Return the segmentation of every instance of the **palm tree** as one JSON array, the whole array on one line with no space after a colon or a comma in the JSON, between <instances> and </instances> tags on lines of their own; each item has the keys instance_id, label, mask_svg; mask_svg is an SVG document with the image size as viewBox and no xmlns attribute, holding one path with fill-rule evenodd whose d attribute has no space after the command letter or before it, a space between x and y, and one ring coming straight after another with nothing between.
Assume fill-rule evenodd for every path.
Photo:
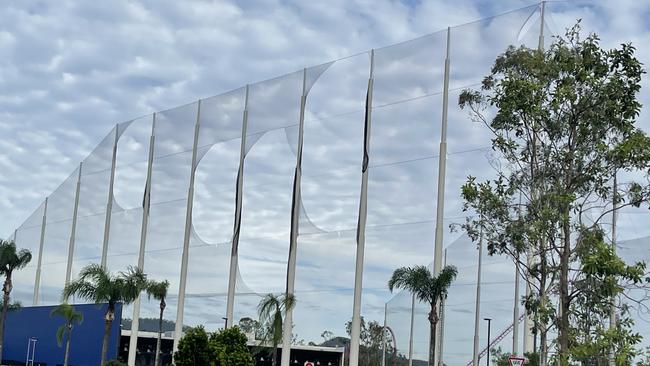
<instances>
[{"instance_id":1,"label":"palm tree","mask_svg":"<svg viewBox=\"0 0 650 366\"><path fill-rule=\"evenodd\" d=\"M283 329L283 318L288 310L293 309L296 301L294 295L284 295L278 296L271 294L267 294L258 305L258 313L263 330L262 339L262 344L272 344L272 365L276 366L277 350L278 344L282 341Z\"/></svg>"},{"instance_id":2,"label":"palm tree","mask_svg":"<svg viewBox=\"0 0 650 366\"><path fill-rule=\"evenodd\" d=\"M17 250L15 243L11 241L0 240L0 274L5 277L3 288L2 312L0 318L0 363L2 363L3 344L4 336L4 329L6 317L10 304L10 294L13 288L12 279L13 271L22 269L31 261L32 255L30 251L26 249Z\"/></svg>"},{"instance_id":3,"label":"palm tree","mask_svg":"<svg viewBox=\"0 0 650 366\"><path fill-rule=\"evenodd\" d=\"M166 307L166 303L165 300L167 296L169 286L169 282L166 280L160 282L151 280L147 282L146 291L150 300L152 297L160 302L160 312L158 332L156 347L155 360L154 366L159 366L160 364L161 339L163 320L163 314Z\"/></svg>"},{"instance_id":4,"label":"palm tree","mask_svg":"<svg viewBox=\"0 0 650 366\"><path fill-rule=\"evenodd\" d=\"M62 316L66 322L58 328L56 335L59 347L62 346L64 337L66 340L64 362L63 366L68 366L71 337L74 322L81 323L83 320L83 313L76 311L72 305L64 302L51 311L50 316Z\"/></svg>"},{"instance_id":5,"label":"palm tree","mask_svg":"<svg viewBox=\"0 0 650 366\"><path fill-rule=\"evenodd\" d=\"M395 288L403 289L412 293L420 301L430 304L430 310L428 318L430 323L430 340L429 365L434 365L436 337L436 326L439 319L439 315L436 310L439 302L443 299L447 297L448 289L457 276L457 269L453 266L445 266L437 276L433 276L431 272L427 266L416 266L412 267L403 267L396 269L388 283L389 290L392 292Z\"/></svg>"},{"instance_id":6,"label":"palm tree","mask_svg":"<svg viewBox=\"0 0 650 366\"><path fill-rule=\"evenodd\" d=\"M79 274L79 278L66 285L61 296L65 299L74 296L97 303L109 303L105 315L105 325L101 357L101 366L106 366L106 359L108 348L110 331L115 314L115 305L120 302L126 305L132 303L146 287L146 276L141 269L129 266L127 272L121 272L117 275L113 275L105 268L97 264L92 264L83 268Z\"/></svg>"}]
</instances>

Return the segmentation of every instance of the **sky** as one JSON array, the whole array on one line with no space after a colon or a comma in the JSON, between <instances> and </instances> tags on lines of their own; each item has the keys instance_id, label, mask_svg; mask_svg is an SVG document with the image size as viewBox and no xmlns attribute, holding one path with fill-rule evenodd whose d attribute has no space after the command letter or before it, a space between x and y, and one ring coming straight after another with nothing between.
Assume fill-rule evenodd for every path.
<instances>
[{"instance_id":1,"label":"sky","mask_svg":"<svg viewBox=\"0 0 650 366\"><path fill-rule=\"evenodd\" d=\"M80 161L84 160L73 274L83 265L97 260L103 237L111 154L116 131L119 137L113 214L108 253L108 267L117 270L137 262L142 200L152 116L157 110L152 199L145 267L152 278L170 277L175 293L187 201L187 184L194 127L201 101L201 122L192 237L185 320L192 324L205 323L214 328L222 324L235 186L241 140L241 121L246 92L244 85L249 84L249 128L247 135L237 316L253 316L258 294L283 291L291 193L297 145L297 126L304 71L308 94L305 119L300 244L296 290L299 301L294 321L299 338L315 342L326 328L341 336L351 314L355 239L362 150L363 109L369 74L370 49L376 48L373 121L363 313L369 320L383 321L383 304L392 298L384 286L388 275L396 266L431 263L437 175L442 70L447 28L452 26L450 120L445 226L462 219L458 189L468 174L489 178L495 163L486 150L488 136L454 105L459 91L475 85L488 72L491 60L510 43L536 46L539 27L534 3L523 1L348 1L304 2L270 1L110 1L8 2L0 10L0 199L0 235L9 236L22 225L19 237L30 249L37 249L44 198L50 195L43 275L42 303L56 302L65 271L72 205ZM545 42L581 17L585 31L597 31L606 47L632 41L642 62L650 63L649 3L635 1L549 2ZM448 349L451 365L469 359L471 322L475 247L458 233L445 232L450 259L462 269L450 311L452 323ZM502 330L509 324L513 273L504 258L491 258L484 312L502 315L493 325ZM626 212L621 218L621 238L632 239L649 235L641 223L646 216ZM403 296L392 301L398 334L409 332ZM426 357L424 312L418 314L416 354ZM638 122L647 130L650 126L645 109ZM644 105L650 101L649 88L639 94ZM516 9L520 9L496 19L473 22ZM33 275L33 267L22 275L26 284ZM175 318L174 298L166 315Z\"/></svg>"}]
</instances>

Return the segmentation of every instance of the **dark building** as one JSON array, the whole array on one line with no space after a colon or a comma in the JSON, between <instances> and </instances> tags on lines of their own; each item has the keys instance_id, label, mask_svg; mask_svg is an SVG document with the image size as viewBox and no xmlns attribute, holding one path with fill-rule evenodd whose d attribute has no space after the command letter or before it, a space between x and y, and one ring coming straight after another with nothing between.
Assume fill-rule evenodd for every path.
<instances>
[{"instance_id":1,"label":"dark building","mask_svg":"<svg viewBox=\"0 0 650 366\"><path fill-rule=\"evenodd\" d=\"M313 346L295 345L292 348L290 364L297 366L304 366L310 362L315 366L342 366L345 348ZM153 332L144 332L140 331L138 339L138 348L136 354L136 366L154 366L155 354L157 337L157 333ZM162 365L170 365L172 361L172 357L173 337L172 332L165 332L162 337L161 347L162 359ZM260 349L257 342L249 342L249 347L256 352L255 359L257 366L271 366L271 353L268 347ZM130 330L122 330L122 334L119 349L120 359L125 361L128 357L130 334ZM277 359L278 365L282 354L282 349L278 347Z\"/></svg>"}]
</instances>

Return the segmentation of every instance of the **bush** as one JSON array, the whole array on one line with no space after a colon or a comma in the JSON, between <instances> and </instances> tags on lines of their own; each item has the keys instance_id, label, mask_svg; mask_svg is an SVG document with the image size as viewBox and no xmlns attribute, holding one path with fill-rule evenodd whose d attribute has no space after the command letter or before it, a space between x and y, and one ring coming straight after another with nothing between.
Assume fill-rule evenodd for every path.
<instances>
[{"instance_id":1,"label":"bush","mask_svg":"<svg viewBox=\"0 0 650 366\"><path fill-rule=\"evenodd\" d=\"M107 366L127 366L127 364L119 360L115 359L116 360L110 360L107 364Z\"/></svg>"},{"instance_id":2,"label":"bush","mask_svg":"<svg viewBox=\"0 0 650 366\"><path fill-rule=\"evenodd\" d=\"M235 327L213 333L207 333L203 327L199 326L188 331L180 341L178 350L174 355L174 366L254 366L255 364L252 356L246 344L247 338L239 328Z\"/></svg>"},{"instance_id":3,"label":"bush","mask_svg":"<svg viewBox=\"0 0 650 366\"><path fill-rule=\"evenodd\" d=\"M198 327L189 329L180 341L178 347L178 351L174 353L174 366L203 366L210 365L211 359L211 353L209 349L209 337L202 325Z\"/></svg>"},{"instance_id":4,"label":"bush","mask_svg":"<svg viewBox=\"0 0 650 366\"><path fill-rule=\"evenodd\" d=\"M255 364L252 356L247 346L247 336L237 327L233 327L212 334L210 338L210 348L215 358L215 362L211 366L254 366Z\"/></svg>"}]
</instances>

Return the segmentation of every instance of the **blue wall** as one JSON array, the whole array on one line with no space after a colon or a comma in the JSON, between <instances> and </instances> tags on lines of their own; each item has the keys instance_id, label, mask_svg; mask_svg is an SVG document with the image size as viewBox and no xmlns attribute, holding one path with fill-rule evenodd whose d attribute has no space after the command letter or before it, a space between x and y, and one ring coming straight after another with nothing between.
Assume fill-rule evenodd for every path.
<instances>
[{"instance_id":1,"label":"blue wall","mask_svg":"<svg viewBox=\"0 0 650 366\"><path fill-rule=\"evenodd\" d=\"M5 329L4 352L3 361L19 361L24 365L27 352L28 339L32 337L37 339L35 357L35 364L39 363L49 366L63 364L65 343L59 348L56 341L56 331L64 322L63 317L50 317L50 313L55 306L40 306L38 307L25 307L16 311L10 311L7 315L7 321ZM104 318L107 305L84 304L75 306L75 310L84 313L84 322L73 327L70 350L70 366L96 366L100 364L101 350L105 323ZM117 358L117 348L119 344L120 328L122 307L119 303L116 307L115 321L113 321L109 343L108 360Z\"/></svg>"}]
</instances>

